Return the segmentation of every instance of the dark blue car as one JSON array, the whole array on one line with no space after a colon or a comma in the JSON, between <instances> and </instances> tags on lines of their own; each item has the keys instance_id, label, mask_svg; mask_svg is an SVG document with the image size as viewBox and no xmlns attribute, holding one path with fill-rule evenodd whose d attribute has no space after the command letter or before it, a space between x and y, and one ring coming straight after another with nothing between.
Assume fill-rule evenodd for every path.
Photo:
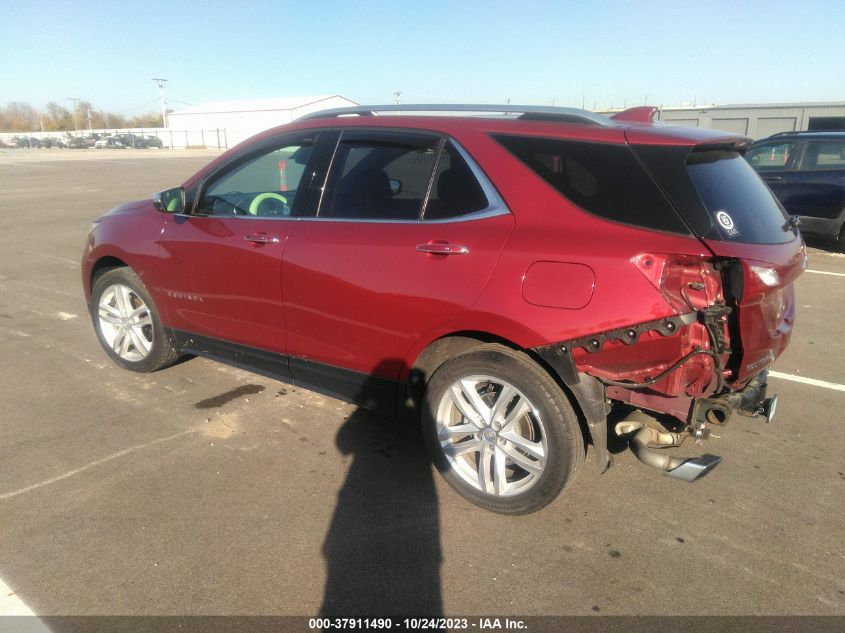
<instances>
[{"instance_id":1,"label":"dark blue car","mask_svg":"<svg viewBox=\"0 0 845 633\"><path fill-rule=\"evenodd\" d=\"M845 131L828 131L824 132L790 132L778 134L759 141L746 153L746 158L775 194L789 213L801 217L800 228L803 233L837 240L839 248L845 251L845 154Z\"/></svg>"}]
</instances>

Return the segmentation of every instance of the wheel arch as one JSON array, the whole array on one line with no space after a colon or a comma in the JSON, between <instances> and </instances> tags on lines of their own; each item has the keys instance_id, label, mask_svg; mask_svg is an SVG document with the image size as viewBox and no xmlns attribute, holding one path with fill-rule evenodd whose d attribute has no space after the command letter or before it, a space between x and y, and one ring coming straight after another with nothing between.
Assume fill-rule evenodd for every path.
<instances>
[{"instance_id":1,"label":"wheel arch","mask_svg":"<svg viewBox=\"0 0 845 633\"><path fill-rule=\"evenodd\" d=\"M90 294L98 277L109 270L122 267L130 267L127 263L119 258L111 255L107 255L101 257L94 262L91 268L91 271L88 277L86 292Z\"/></svg>"},{"instance_id":2,"label":"wheel arch","mask_svg":"<svg viewBox=\"0 0 845 633\"><path fill-rule=\"evenodd\" d=\"M403 388L398 389L399 400L397 407L400 417L416 418L419 414L423 395L427 384L436 370L450 359L484 345L497 344L523 354L533 361L556 382L569 401L576 414L585 442L591 441L594 446L599 467L602 472L607 469L607 429L604 390L600 383L586 374L579 374L579 383L571 386L565 382L560 374L533 350L525 348L506 338L489 332L470 330L465 330L445 334L427 344L407 365L407 375L402 377Z\"/></svg>"}]
</instances>

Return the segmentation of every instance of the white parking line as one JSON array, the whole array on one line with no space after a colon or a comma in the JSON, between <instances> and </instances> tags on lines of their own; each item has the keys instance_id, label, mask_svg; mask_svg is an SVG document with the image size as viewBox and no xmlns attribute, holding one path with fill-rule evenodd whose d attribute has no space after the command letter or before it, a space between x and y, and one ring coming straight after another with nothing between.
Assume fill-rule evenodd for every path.
<instances>
[{"instance_id":1,"label":"white parking line","mask_svg":"<svg viewBox=\"0 0 845 633\"><path fill-rule=\"evenodd\" d=\"M845 273L840 273L823 271L808 269L804 272L826 275L834 276L845 277Z\"/></svg>"},{"instance_id":2,"label":"white parking line","mask_svg":"<svg viewBox=\"0 0 845 633\"><path fill-rule=\"evenodd\" d=\"M801 376L797 376L774 371L769 371L768 376L796 382L845 392L845 385Z\"/></svg>"},{"instance_id":3,"label":"white parking line","mask_svg":"<svg viewBox=\"0 0 845 633\"><path fill-rule=\"evenodd\" d=\"M0 577L0 633L51 633L51 631L41 619L35 616L34 612L20 599L10 587Z\"/></svg>"},{"instance_id":4,"label":"white parking line","mask_svg":"<svg viewBox=\"0 0 845 633\"><path fill-rule=\"evenodd\" d=\"M49 485L68 478L104 463L137 451L157 444L175 439L186 435L198 432L198 429L191 429L166 437L159 438L143 444L133 446L85 465L62 474L43 481L11 492L0 494L0 501Z\"/></svg>"},{"instance_id":5,"label":"white parking line","mask_svg":"<svg viewBox=\"0 0 845 633\"><path fill-rule=\"evenodd\" d=\"M36 614L24 603L6 583L0 577L0 617L5 616L32 616Z\"/></svg>"}]
</instances>

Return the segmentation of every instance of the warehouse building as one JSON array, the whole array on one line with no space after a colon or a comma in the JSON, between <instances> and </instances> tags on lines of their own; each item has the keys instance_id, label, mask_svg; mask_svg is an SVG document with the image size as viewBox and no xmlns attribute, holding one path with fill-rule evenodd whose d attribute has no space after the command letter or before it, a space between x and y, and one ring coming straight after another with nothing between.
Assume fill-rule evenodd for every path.
<instances>
[{"instance_id":1,"label":"warehouse building","mask_svg":"<svg viewBox=\"0 0 845 633\"><path fill-rule=\"evenodd\" d=\"M205 103L172 112L168 115L168 125L175 147L202 146L230 147L263 130L289 123L303 115L326 109L358 105L353 101L339 95L299 97Z\"/></svg>"},{"instance_id":2,"label":"warehouse building","mask_svg":"<svg viewBox=\"0 0 845 633\"><path fill-rule=\"evenodd\" d=\"M845 101L834 103L811 103L689 106L660 108L657 118L668 124L708 128L745 135L755 139L765 138L779 132L817 130L845 129Z\"/></svg>"}]
</instances>

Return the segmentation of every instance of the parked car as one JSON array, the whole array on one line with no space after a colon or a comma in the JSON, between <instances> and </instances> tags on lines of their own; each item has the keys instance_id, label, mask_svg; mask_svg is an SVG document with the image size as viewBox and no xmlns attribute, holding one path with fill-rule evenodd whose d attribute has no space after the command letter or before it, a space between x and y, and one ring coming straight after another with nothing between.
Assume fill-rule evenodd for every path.
<instances>
[{"instance_id":1,"label":"parked car","mask_svg":"<svg viewBox=\"0 0 845 633\"><path fill-rule=\"evenodd\" d=\"M789 344L795 316L794 282L807 264L802 238L743 156L751 140L717 131L651 125L654 108L636 108L609 118L575 109L506 106L442 106L350 107L311 115L259 135L228 151L179 187L118 207L94 222L86 241L81 277L96 336L108 356L123 368L147 373L168 366L183 354L207 356L400 417L419 418L433 461L451 486L468 500L497 513L524 514L545 507L573 478L591 441L599 470L609 467L607 419L611 406L631 413L613 428L643 461L688 482L714 469L719 457L679 458L653 447L680 445L687 437L701 440L735 413L772 419L777 399L767 395L767 368ZM421 111L457 110L458 116L422 116Z\"/></svg>"},{"instance_id":2,"label":"parked car","mask_svg":"<svg viewBox=\"0 0 845 633\"><path fill-rule=\"evenodd\" d=\"M798 216L802 233L836 240L840 249L845 250L845 131L803 132L781 133L757 142L748 152L747 159L760 174L790 214Z\"/></svg>"},{"instance_id":3,"label":"parked car","mask_svg":"<svg viewBox=\"0 0 845 633\"><path fill-rule=\"evenodd\" d=\"M107 149L105 148L117 149L125 147L124 143L120 136L116 135L112 135L98 139L94 143L94 148L99 149Z\"/></svg>"},{"instance_id":4,"label":"parked car","mask_svg":"<svg viewBox=\"0 0 845 633\"><path fill-rule=\"evenodd\" d=\"M38 138L29 136L25 136L21 137L17 137L15 140L15 143L18 148L39 148L42 146L41 142Z\"/></svg>"},{"instance_id":5,"label":"parked car","mask_svg":"<svg viewBox=\"0 0 845 633\"><path fill-rule=\"evenodd\" d=\"M153 148L159 148L159 149L163 148L163 140L157 137L148 135L143 137L144 140L147 146Z\"/></svg>"},{"instance_id":6,"label":"parked car","mask_svg":"<svg viewBox=\"0 0 845 633\"><path fill-rule=\"evenodd\" d=\"M80 149L89 148L94 146L95 141L85 137L81 136L71 136L66 139L66 147L73 149Z\"/></svg>"}]
</instances>

